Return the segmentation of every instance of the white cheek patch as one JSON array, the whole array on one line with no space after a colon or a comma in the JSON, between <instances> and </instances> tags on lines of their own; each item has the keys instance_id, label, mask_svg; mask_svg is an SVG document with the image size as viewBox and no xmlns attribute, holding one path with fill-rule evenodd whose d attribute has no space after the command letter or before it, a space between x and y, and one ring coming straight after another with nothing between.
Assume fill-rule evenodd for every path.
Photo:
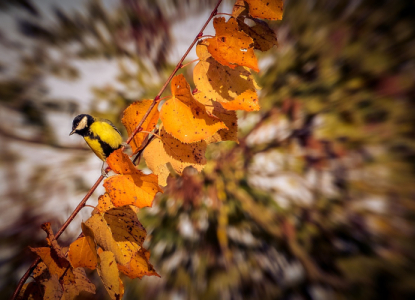
<instances>
[{"instance_id":1,"label":"white cheek patch","mask_svg":"<svg viewBox=\"0 0 415 300\"><path fill-rule=\"evenodd\" d=\"M80 130L84 129L87 125L87 118L85 115L85 118L84 116L82 120L81 120L76 128L76 130Z\"/></svg>"}]
</instances>

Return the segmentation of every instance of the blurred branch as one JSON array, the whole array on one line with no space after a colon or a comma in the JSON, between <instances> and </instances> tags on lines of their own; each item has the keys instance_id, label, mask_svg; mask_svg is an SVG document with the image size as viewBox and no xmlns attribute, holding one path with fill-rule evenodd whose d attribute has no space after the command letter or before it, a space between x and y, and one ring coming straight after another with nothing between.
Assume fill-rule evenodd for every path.
<instances>
[{"instance_id":1,"label":"blurred branch","mask_svg":"<svg viewBox=\"0 0 415 300\"><path fill-rule=\"evenodd\" d=\"M8 138L21 142L29 143L38 144L45 146L45 145L54 148L58 149L67 150L86 151L84 152L91 151L88 148L79 146L66 146L50 143L52 144L46 144L45 141L41 139L27 138L16 135L11 134L11 133L0 128L0 135L4 137Z\"/></svg>"}]
</instances>

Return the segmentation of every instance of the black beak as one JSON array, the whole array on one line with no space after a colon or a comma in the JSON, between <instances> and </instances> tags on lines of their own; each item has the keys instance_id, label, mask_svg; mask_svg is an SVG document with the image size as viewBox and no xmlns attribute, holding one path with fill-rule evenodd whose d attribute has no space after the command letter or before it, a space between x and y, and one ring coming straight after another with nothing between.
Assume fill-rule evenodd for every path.
<instances>
[{"instance_id":1,"label":"black beak","mask_svg":"<svg viewBox=\"0 0 415 300\"><path fill-rule=\"evenodd\" d=\"M72 129L72 132L68 135L70 136L74 134L76 130L75 128L73 131Z\"/></svg>"}]
</instances>

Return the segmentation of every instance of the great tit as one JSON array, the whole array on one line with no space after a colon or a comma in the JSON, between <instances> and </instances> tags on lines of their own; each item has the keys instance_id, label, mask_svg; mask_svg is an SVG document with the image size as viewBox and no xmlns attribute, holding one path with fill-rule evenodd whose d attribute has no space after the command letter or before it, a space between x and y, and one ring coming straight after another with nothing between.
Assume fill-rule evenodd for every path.
<instances>
[{"instance_id":1,"label":"great tit","mask_svg":"<svg viewBox=\"0 0 415 300\"><path fill-rule=\"evenodd\" d=\"M92 150L99 158L105 162L107 157L114 151L118 149L122 146L123 141L121 135L119 131L109 120L97 118L87 114L80 114L74 118L71 133L68 135L71 135L75 133L81 135L85 140L88 145Z\"/></svg>"}]
</instances>

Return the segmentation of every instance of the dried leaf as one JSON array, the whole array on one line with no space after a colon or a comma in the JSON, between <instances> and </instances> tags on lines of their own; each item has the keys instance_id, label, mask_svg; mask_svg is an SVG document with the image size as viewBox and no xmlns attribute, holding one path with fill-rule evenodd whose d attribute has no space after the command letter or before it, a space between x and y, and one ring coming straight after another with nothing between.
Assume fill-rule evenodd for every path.
<instances>
[{"instance_id":1,"label":"dried leaf","mask_svg":"<svg viewBox=\"0 0 415 300\"><path fill-rule=\"evenodd\" d=\"M85 222L85 226L89 227L93 233L96 243L106 251L110 251L114 253L116 259L119 264L125 265L129 262L136 252L140 250L146 235L146 231L138 220L136 214L129 206L111 209L104 214L95 214Z\"/></svg>"},{"instance_id":2,"label":"dried leaf","mask_svg":"<svg viewBox=\"0 0 415 300\"><path fill-rule=\"evenodd\" d=\"M127 130L129 137L136 128L143 117L151 105L153 101L151 100L143 100L135 102L125 109L123 114L122 121ZM147 131L149 132L153 130L158 122L159 116L157 105L156 104L141 127L143 131ZM138 132L130 143L134 154L141 149L143 141L145 140L149 133L142 132Z\"/></svg>"},{"instance_id":3,"label":"dried leaf","mask_svg":"<svg viewBox=\"0 0 415 300\"><path fill-rule=\"evenodd\" d=\"M62 298L63 294L63 290L58 277L55 273L50 278L50 279L41 284L45 287L43 299L46 300L59 300Z\"/></svg>"},{"instance_id":4,"label":"dried leaf","mask_svg":"<svg viewBox=\"0 0 415 300\"><path fill-rule=\"evenodd\" d=\"M261 51L267 51L273 47L278 45L277 38L275 33L273 29L271 29L267 23L261 20L257 19L252 19L255 23L255 25L251 27L249 25L245 24L243 19L238 20L239 27L254 40L254 49L257 49Z\"/></svg>"},{"instance_id":5,"label":"dried leaf","mask_svg":"<svg viewBox=\"0 0 415 300\"><path fill-rule=\"evenodd\" d=\"M220 129L226 128L226 125L218 119L210 117L204 106L195 100L191 92L189 84L185 80L184 76L180 74L180 75L174 77L171 82L172 97L163 104L160 115L164 127L166 131L179 140L184 143L194 143L210 137Z\"/></svg>"},{"instance_id":6,"label":"dried leaf","mask_svg":"<svg viewBox=\"0 0 415 300\"><path fill-rule=\"evenodd\" d=\"M137 252L129 263L125 266L119 265L119 270L126 275L132 279L136 278L140 278L140 279L144 276L156 276L161 277L155 270L151 263L149 261L149 252L143 248L138 252Z\"/></svg>"},{"instance_id":7,"label":"dried leaf","mask_svg":"<svg viewBox=\"0 0 415 300\"><path fill-rule=\"evenodd\" d=\"M100 277L111 299L122 299L123 293L123 286L121 289L120 283L119 272L117 267L117 263L116 263L114 254L110 251L104 251L99 254L99 265L97 270Z\"/></svg>"},{"instance_id":8,"label":"dried leaf","mask_svg":"<svg viewBox=\"0 0 415 300\"><path fill-rule=\"evenodd\" d=\"M229 130L224 129L220 130L211 137L206 140L207 144L223 141L233 141L238 142L238 132L237 117L235 111L231 111L224 109L220 103L209 99L201 92L199 92L194 95L197 100L206 106L206 110L213 115L221 119L225 123Z\"/></svg>"},{"instance_id":9,"label":"dried leaf","mask_svg":"<svg viewBox=\"0 0 415 300\"><path fill-rule=\"evenodd\" d=\"M265 19L276 20L281 20L283 15L283 0L245 0L249 5L249 13L252 17Z\"/></svg>"},{"instance_id":10,"label":"dried leaf","mask_svg":"<svg viewBox=\"0 0 415 300\"><path fill-rule=\"evenodd\" d=\"M97 255L95 247L92 249L88 240L92 237L81 237L76 240L70 245L68 254L68 258L73 268L81 267L85 267L94 270L97 264Z\"/></svg>"},{"instance_id":11,"label":"dried leaf","mask_svg":"<svg viewBox=\"0 0 415 300\"><path fill-rule=\"evenodd\" d=\"M253 42L252 38L242 31L240 31L237 22L234 18L230 18L226 23L225 18L221 17L219 18L215 18L213 22L216 32L216 36L213 38L205 39L208 44L208 50L215 59L220 63L233 69L238 65L241 66L245 66L252 69L257 72L259 72L257 59L253 50Z\"/></svg>"},{"instance_id":12,"label":"dried leaf","mask_svg":"<svg viewBox=\"0 0 415 300\"><path fill-rule=\"evenodd\" d=\"M17 299L20 300L43 300L44 288L42 285L36 282L31 282L26 284L22 287L22 288Z\"/></svg>"},{"instance_id":13,"label":"dried leaf","mask_svg":"<svg viewBox=\"0 0 415 300\"><path fill-rule=\"evenodd\" d=\"M208 58L204 61L201 61L195 66L193 75L196 87L200 91L209 99L223 103L235 102L228 105L227 109L232 110L242 109L248 111L259 110L259 106L256 91L257 86L253 77L249 69L239 66L234 69L222 65L212 58ZM197 47L202 48L207 46L201 45ZM199 95L196 99L200 99Z\"/></svg>"},{"instance_id":14,"label":"dried leaf","mask_svg":"<svg viewBox=\"0 0 415 300\"><path fill-rule=\"evenodd\" d=\"M161 139L154 139L145 149L143 155L146 161L147 165L153 172L159 176L159 185L166 185L166 180L169 174L166 164L170 163L172 167L178 174L182 174L183 170L188 166L192 166L199 171L201 171L206 163L205 154L207 144L204 140L196 143L188 144L182 143L166 132L163 126L160 130Z\"/></svg>"},{"instance_id":15,"label":"dried leaf","mask_svg":"<svg viewBox=\"0 0 415 300\"><path fill-rule=\"evenodd\" d=\"M52 275L56 274L59 278L66 273L69 268L71 267L69 262L65 259L60 257L53 251L48 247L40 247L38 248L30 248L31 251L35 253L40 257L47 267L49 271L50 274ZM75 278L71 278L72 281Z\"/></svg>"},{"instance_id":16,"label":"dried leaf","mask_svg":"<svg viewBox=\"0 0 415 300\"><path fill-rule=\"evenodd\" d=\"M86 292L90 293L95 294L96 290L95 286L86 276L84 269L80 268L76 268L72 270L72 271L75 278L75 282L65 282L63 285L63 296L62 300L71 300L73 299L81 293L79 292Z\"/></svg>"}]
</instances>

